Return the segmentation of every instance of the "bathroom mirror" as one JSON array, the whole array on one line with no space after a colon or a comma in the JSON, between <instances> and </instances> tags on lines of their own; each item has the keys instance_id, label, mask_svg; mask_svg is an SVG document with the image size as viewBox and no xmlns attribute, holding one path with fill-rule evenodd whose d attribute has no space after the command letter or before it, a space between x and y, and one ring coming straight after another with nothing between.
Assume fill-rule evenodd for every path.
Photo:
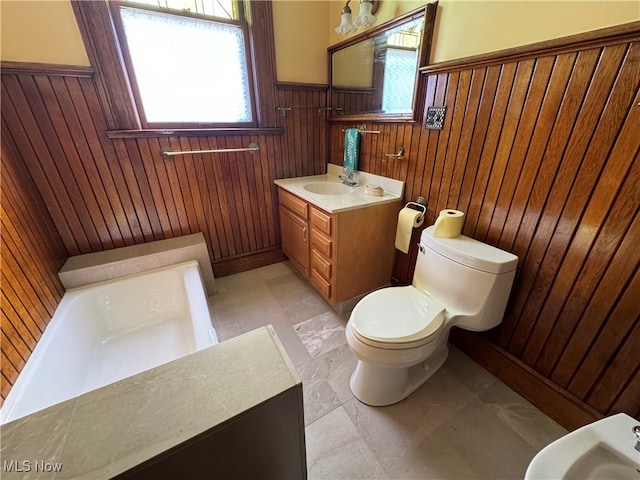
<instances>
[{"instance_id":1,"label":"bathroom mirror","mask_svg":"<svg viewBox=\"0 0 640 480\"><path fill-rule=\"evenodd\" d=\"M329 76L330 80L329 101L330 110L329 121L353 121L358 120L381 121L414 121L421 115L417 110L416 96L418 91L419 68L426 65L428 61L437 3L432 3L419 8L337 44L329 48Z\"/></svg>"}]
</instances>

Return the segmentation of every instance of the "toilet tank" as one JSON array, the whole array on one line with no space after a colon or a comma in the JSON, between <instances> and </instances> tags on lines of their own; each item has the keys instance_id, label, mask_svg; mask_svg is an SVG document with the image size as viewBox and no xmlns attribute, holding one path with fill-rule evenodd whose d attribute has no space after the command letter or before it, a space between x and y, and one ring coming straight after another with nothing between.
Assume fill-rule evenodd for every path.
<instances>
[{"instance_id":1,"label":"toilet tank","mask_svg":"<svg viewBox=\"0 0 640 480\"><path fill-rule=\"evenodd\" d=\"M462 235L454 238L441 238L433 236L433 225L423 230L413 281L413 286L430 294L445 307L453 325L473 331L483 331L497 326L502 320L514 279L518 260L517 256L505 251Z\"/></svg>"}]
</instances>

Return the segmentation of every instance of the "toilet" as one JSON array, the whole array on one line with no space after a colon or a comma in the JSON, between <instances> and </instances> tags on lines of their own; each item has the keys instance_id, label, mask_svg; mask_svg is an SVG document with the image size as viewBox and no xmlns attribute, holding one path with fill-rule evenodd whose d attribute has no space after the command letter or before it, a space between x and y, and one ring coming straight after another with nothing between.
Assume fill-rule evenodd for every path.
<instances>
[{"instance_id":1,"label":"toilet","mask_svg":"<svg viewBox=\"0 0 640 480\"><path fill-rule=\"evenodd\" d=\"M454 238L433 237L434 226L430 226L422 232L412 285L379 289L367 295L354 307L346 328L347 343L357 358L357 364L350 381L351 391L360 401L370 406L385 406L401 401L417 389L442 366L448 355L447 343L450 329L454 326L473 331L485 331L497 326L502 320L516 272L518 256L462 235Z\"/></svg>"}]
</instances>

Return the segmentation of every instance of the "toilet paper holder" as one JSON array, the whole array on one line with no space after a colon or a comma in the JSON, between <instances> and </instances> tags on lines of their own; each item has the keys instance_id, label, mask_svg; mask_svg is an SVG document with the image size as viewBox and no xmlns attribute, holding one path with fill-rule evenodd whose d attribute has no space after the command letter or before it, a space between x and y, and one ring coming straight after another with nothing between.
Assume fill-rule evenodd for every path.
<instances>
[{"instance_id":1,"label":"toilet paper holder","mask_svg":"<svg viewBox=\"0 0 640 480\"><path fill-rule=\"evenodd\" d=\"M420 203L409 201L405 206L405 208L413 208L408 206L413 206L418 207L416 208L422 211L422 212L421 216L419 218L421 222L424 217L427 209L426 207L427 206Z\"/></svg>"}]
</instances>

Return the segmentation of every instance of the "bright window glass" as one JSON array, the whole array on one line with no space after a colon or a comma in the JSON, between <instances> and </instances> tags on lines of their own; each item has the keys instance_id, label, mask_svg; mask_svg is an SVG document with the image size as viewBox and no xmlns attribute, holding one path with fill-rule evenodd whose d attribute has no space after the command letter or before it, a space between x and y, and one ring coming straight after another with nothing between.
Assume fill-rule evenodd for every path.
<instances>
[{"instance_id":1,"label":"bright window glass","mask_svg":"<svg viewBox=\"0 0 640 480\"><path fill-rule=\"evenodd\" d=\"M243 123L252 121L250 90L243 31L241 26L126 7L121 7L120 11L128 48L141 101L147 123Z\"/></svg>"},{"instance_id":2,"label":"bright window glass","mask_svg":"<svg viewBox=\"0 0 640 480\"><path fill-rule=\"evenodd\" d=\"M412 113L412 94L407 95L407 92L412 93L414 89L416 78L417 50L409 50L389 48L386 53L384 76L384 81L382 107L383 111L393 111L399 113Z\"/></svg>"}]
</instances>

